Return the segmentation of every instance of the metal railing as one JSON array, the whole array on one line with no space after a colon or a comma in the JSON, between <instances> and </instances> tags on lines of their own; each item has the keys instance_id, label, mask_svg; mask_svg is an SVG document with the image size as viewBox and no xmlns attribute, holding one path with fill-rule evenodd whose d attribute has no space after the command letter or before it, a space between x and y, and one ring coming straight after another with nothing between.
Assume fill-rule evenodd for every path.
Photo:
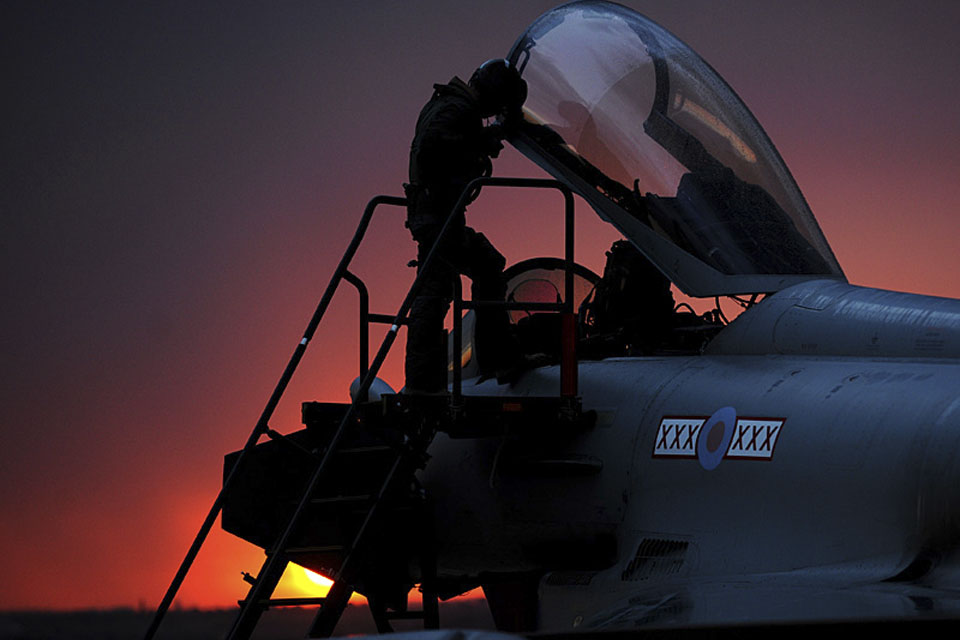
<instances>
[{"instance_id":1,"label":"metal railing","mask_svg":"<svg viewBox=\"0 0 960 640\"><path fill-rule=\"evenodd\" d=\"M528 302L515 302L484 300L463 301L459 273L454 276L453 337L454 346L451 403L456 406L462 402L462 320L463 310L491 307L507 310L538 311L554 311L563 313L561 343L561 397L571 398L577 395L577 385L575 348L576 336L576 310L574 306L574 203L571 191L563 183L550 179L488 177L473 181L481 188L485 186L516 188L554 189L560 191L564 199L564 292L563 301L558 303Z\"/></svg>"},{"instance_id":2,"label":"metal railing","mask_svg":"<svg viewBox=\"0 0 960 640\"><path fill-rule=\"evenodd\" d=\"M148 640L153 638L218 516L246 457L263 435L283 438L269 427L269 422L341 282L345 280L358 290L360 311L360 362L361 382L357 393L328 444L303 492L301 499L283 532L271 550L228 637L242 636L255 623L257 615L249 604L263 601L279 578L278 565L292 535L323 475L333 454L354 418L359 404L364 401L397 336L422 285L423 275L439 257L439 248L457 215L464 211L470 195L486 186L557 189L563 194L565 207L565 247L564 251L565 289L564 301L560 303L512 303L501 301L463 301L458 276L454 302L454 339L458 349L462 349L462 310L494 305L508 309L557 311L563 314L564 346L561 362L561 395L568 398L576 395L575 325L576 319L573 303L573 199L571 191L562 183L547 179L482 177L469 182L448 216L399 309L393 317L369 313L369 294L361 279L349 271L349 266L364 237L375 210L379 205L406 206L406 198L380 195L369 200L357 229L289 361L244 446L226 477L220 490L161 602L144 637ZM369 325L370 321L391 323L372 362L369 361ZM462 398L462 371L460 357L455 357L452 402L459 403ZM337 574L343 576L347 568L348 556ZM373 518L375 504L366 518ZM273 576L276 580L258 578Z\"/></svg>"},{"instance_id":3,"label":"metal railing","mask_svg":"<svg viewBox=\"0 0 960 640\"><path fill-rule=\"evenodd\" d=\"M151 640L155 635L167 611L222 509L226 497L236 478L245 458L264 434L270 432L269 421L285 391L324 315L341 281L346 278L350 283L357 279L347 270L363 239L376 208L381 205L406 206L406 198L380 195L370 200L366 207L353 237L338 265L307 327L244 446L224 481L218 494L164 596L144 636L145 640ZM361 299L365 291L364 286L361 290Z\"/></svg>"}]
</instances>

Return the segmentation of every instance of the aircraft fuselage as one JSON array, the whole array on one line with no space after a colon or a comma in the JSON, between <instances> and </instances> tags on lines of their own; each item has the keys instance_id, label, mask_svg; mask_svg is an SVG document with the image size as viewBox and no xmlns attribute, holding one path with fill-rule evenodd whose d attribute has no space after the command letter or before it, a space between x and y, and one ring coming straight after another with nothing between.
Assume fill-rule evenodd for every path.
<instances>
[{"instance_id":1,"label":"aircraft fuselage","mask_svg":"<svg viewBox=\"0 0 960 640\"><path fill-rule=\"evenodd\" d=\"M856 300L886 296L889 317L872 316L888 354L915 348L931 330L923 318L934 319L944 352L955 345L960 302L872 290L824 282L800 285L803 295L789 289L757 306L724 330L734 334L738 323L752 325L754 338L762 334L756 327L788 321L793 313L811 313L803 304L831 290L818 331L832 342L833 353L805 355L774 353L741 355L729 352L736 341L721 334L715 341L729 351L698 356L615 358L580 364L580 388L584 409L598 412L596 424L590 431L550 438L499 437L482 440L452 440L441 434L430 450L433 457L422 480L437 502L441 545L441 575L474 575L519 572L554 572L557 593L592 589L606 594L631 592L655 581L769 574L842 566L844 572L857 571L864 582L896 578L922 559L948 551L960 533L960 361L952 357L890 356L840 355L837 335L856 326L828 315L841 302L864 309ZM512 389L489 382L464 387L466 394L554 395L560 383L557 366L531 371ZM551 578L541 582L541 626L570 626L568 607L553 608L561 620L548 620ZM589 611L597 609L583 593L576 601Z\"/></svg>"}]
</instances>

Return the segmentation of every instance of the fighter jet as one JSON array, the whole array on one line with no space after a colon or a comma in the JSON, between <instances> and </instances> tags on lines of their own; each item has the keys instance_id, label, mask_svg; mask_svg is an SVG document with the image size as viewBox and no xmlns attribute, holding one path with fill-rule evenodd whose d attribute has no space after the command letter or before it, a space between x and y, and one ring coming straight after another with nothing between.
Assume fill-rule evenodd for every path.
<instances>
[{"instance_id":1,"label":"fighter jet","mask_svg":"<svg viewBox=\"0 0 960 640\"><path fill-rule=\"evenodd\" d=\"M306 430L244 450L248 462L235 469L240 452L227 456L223 528L290 560L350 583L340 592L365 592L384 626L387 612L406 612L406 593L415 583L444 598L482 586L499 629L517 631L629 630L666 627L716 628L767 623L952 619L960 613L960 301L850 285L783 160L746 106L708 64L666 29L620 5L590 1L561 6L542 15L521 35L507 56L529 85L522 122L513 127L508 141L622 233L601 275L564 259L545 257L511 266L508 300L518 336L527 352L545 355L545 362L510 385L476 377L471 313L455 307L456 330L450 340L451 394L438 400L405 398L374 378L378 358L361 379L353 404L304 403ZM669 283L695 298L732 297L747 309L729 323L720 309L703 314L670 301ZM387 491L376 455L406 447L416 459L400 489ZM393 496L394 504L373 518L370 506ZM364 555L346 567L349 552Z\"/></svg>"}]
</instances>

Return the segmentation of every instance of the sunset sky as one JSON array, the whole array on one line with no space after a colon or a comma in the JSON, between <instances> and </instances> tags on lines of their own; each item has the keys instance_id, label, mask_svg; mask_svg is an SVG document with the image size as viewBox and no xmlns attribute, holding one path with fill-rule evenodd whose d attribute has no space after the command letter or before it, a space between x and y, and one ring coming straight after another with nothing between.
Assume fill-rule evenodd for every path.
<instances>
[{"instance_id":1,"label":"sunset sky","mask_svg":"<svg viewBox=\"0 0 960 640\"><path fill-rule=\"evenodd\" d=\"M156 606L217 492L224 453L241 447L299 338L369 198L378 193L399 194L416 116L437 82L464 77L487 58L503 56L527 25L556 2L457 2L0 2L0 49L4 66L0 255L3 439L0 451L0 609ZM960 298L960 39L960 2L706 0L625 2L671 30L707 60L742 97L779 148L852 283ZM304 400L343 401L357 372L356 295L348 290L339 294L272 424L280 432L299 429L299 405ZM497 195L472 207L468 218L513 262L536 255L559 255L562 249L557 196ZM404 266L416 253L399 210L387 211L376 221L355 269L370 285L374 312L393 312L414 274ZM263 552L217 530L182 590L182 606L227 606L246 592L239 572L258 569ZM617 236L580 201L577 260L599 272L605 250ZM541 175L540 170L509 149L494 167L499 175ZM397 348L382 377L400 389L402 349Z\"/></svg>"}]
</instances>

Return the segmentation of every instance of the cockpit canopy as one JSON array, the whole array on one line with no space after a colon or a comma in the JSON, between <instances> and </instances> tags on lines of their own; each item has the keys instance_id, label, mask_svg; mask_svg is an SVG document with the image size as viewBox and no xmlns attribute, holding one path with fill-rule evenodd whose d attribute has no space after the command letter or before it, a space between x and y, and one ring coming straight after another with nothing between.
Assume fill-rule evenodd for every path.
<instances>
[{"instance_id":1,"label":"cockpit canopy","mask_svg":"<svg viewBox=\"0 0 960 640\"><path fill-rule=\"evenodd\" d=\"M520 70L529 87L522 123L509 140L522 152L584 197L602 218L613 224L685 293L695 296L771 292L810 278L846 279L796 184L770 140L733 90L692 50L662 27L623 6L588 0L551 9L532 24L514 45L508 59Z\"/></svg>"}]
</instances>

